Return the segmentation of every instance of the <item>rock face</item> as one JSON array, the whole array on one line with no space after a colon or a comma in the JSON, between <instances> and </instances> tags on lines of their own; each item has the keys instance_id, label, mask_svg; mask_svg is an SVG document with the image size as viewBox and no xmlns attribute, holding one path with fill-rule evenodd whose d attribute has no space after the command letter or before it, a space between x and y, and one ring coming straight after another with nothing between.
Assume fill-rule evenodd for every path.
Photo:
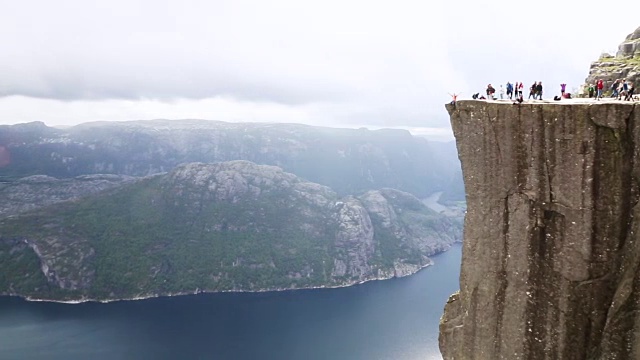
<instances>
[{"instance_id":1,"label":"rock face","mask_svg":"<svg viewBox=\"0 0 640 360\"><path fill-rule=\"evenodd\" d=\"M623 43L619 45L618 52L616 53L616 57L624 58L634 57L640 55L640 26L634 32L628 35Z\"/></svg>"},{"instance_id":2,"label":"rock face","mask_svg":"<svg viewBox=\"0 0 640 360\"><path fill-rule=\"evenodd\" d=\"M0 220L0 293L56 300L109 299L134 298L199 292L232 291L254 291L349 285L365 281L408 275L431 263L429 256L447 249L461 237L461 225L454 219L435 213L411 194L391 189L372 190L358 196L341 197L330 188L304 180L275 166L258 165L247 161L232 161L214 164L184 163L168 173L135 180L113 176L58 180L42 177L30 177L8 186L41 201L30 208L3 204ZM52 200L36 196L38 184L47 183Z\"/></svg>"},{"instance_id":3,"label":"rock face","mask_svg":"<svg viewBox=\"0 0 640 360\"><path fill-rule=\"evenodd\" d=\"M70 179L58 179L44 175L35 175L9 182L0 182L0 218L11 216L60 202L79 198L90 194L94 194L140 179L127 176L115 175L85 175Z\"/></svg>"},{"instance_id":4,"label":"rock face","mask_svg":"<svg viewBox=\"0 0 640 360\"><path fill-rule=\"evenodd\" d=\"M468 210L465 221L460 291L449 299L440 326L440 349L445 359L640 359L640 210L638 206L640 173L640 106L627 103L582 104L578 103L506 104L477 101L460 101L455 106L447 105L463 168Z\"/></svg>"},{"instance_id":5,"label":"rock face","mask_svg":"<svg viewBox=\"0 0 640 360\"><path fill-rule=\"evenodd\" d=\"M604 79L605 91L609 90L615 80L624 78L636 85L640 85L640 27L630 34L629 34L623 42L619 45L616 55L603 54L599 60L592 62L589 74L585 81L585 88L592 84L596 84L598 79Z\"/></svg>"}]
</instances>

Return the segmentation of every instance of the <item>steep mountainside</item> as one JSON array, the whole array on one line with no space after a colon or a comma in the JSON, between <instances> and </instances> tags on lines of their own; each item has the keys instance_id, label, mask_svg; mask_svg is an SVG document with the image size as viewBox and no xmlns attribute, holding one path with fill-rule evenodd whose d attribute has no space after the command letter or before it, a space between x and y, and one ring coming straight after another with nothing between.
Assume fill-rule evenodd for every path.
<instances>
[{"instance_id":1,"label":"steep mountainside","mask_svg":"<svg viewBox=\"0 0 640 360\"><path fill-rule=\"evenodd\" d=\"M467 194L467 213L465 221L460 291L449 299L440 326L440 348L445 359L640 359L640 209L637 205L640 194L640 105L626 102L592 103L563 102L510 104L480 101L461 101L453 105L447 105L459 151Z\"/></svg>"},{"instance_id":2,"label":"steep mountainside","mask_svg":"<svg viewBox=\"0 0 640 360\"><path fill-rule=\"evenodd\" d=\"M461 224L433 212L410 194L392 189L369 191L359 196L340 196L328 187L305 181L274 166L256 165L245 160L212 164L194 163L180 165L171 172L124 183L96 194L0 219L0 293L39 298L64 300L132 298L205 291L245 291L348 285L368 280L407 275L430 263L428 256L447 248L461 236Z\"/></svg>"},{"instance_id":3,"label":"steep mountainside","mask_svg":"<svg viewBox=\"0 0 640 360\"><path fill-rule=\"evenodd\" d=\"M437 156L432 144L423 138L415 137L403 130L338 129L292 124L269 124L231 123L197 120L170 121L166 120L89 123L65 129L50 128L41 123L33 123L10 126L0 126L0 178L19 178L32 175L45 175L62 178L104 173L135 176L143 176L169 171L178 164L188 162L215 162L235 160L248 160L259 164L274 165L304 178L330 187L342 195L355 194L386 187L395 188L422 197L437 191L452 191L459 200L462 187L458 160L448 161L446 156Z\"/></svg>"}]
</instances>

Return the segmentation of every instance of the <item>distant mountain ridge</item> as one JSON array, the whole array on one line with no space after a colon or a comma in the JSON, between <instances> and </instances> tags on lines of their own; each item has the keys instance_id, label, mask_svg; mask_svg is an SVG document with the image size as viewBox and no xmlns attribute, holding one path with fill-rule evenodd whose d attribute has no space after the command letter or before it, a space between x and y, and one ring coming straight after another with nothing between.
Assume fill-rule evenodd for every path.
<instances>
[{"instance_id":1,"label":"distant mountain ridge","mask_svg":"<svg viewBox=\"0 0 640 360\"><path fill-rule=\"evenodd\" d=\"M342 196L325 186L306 181L275 166L258 165L247 161L231 161L212 164L196 163L182 164L168 173L137 179L114 176L92 176L66 180L38 177L27 178L0 188L0 198L7 199L21 195L43 200L30 209L6 206L0 220L0 294L12 294L33 298L73 301L92 299L105 300L137 298L208 291L252 291L348 285L369 280L408 275L429 264L429 256L445 250L462 237L460 220L436 214L411 194L393 189L370 190L358 196ZM43 183L47 183L48 194L37 197ZM54 202L44 202L54 194L58 196ZM1 192L9 188L10 196Z\"/></svg>"},{"instance_id":2,"label":"distant mountain ridge","mask_svg":"<svg viewBox=\"0 0 640 360\"><path fill-rule=\"evenodd\" d=\"M113 174L135 176L144 176L169 171L179 164L189 162L218 162L236 160L245 160L261 164L278 166L301 177L330 187L340 195L355 194L382 188L395 188L423 198L436 191L445 191L444 197L464 200L464 192L459 163L454 153L442 152L445 147L430 142L423 138L412 136L408 131L391 129L374 130L360 129L340 129L294 124L235 123L200 120L151 120L145 121L87 123L63 129L51 128L39 122L0 127L0 145L10 158L8 164L0 167L0 179L13 179L34 175L46 175L58 178L66 178L89 174Z\"/></svg>"}]
</instances>

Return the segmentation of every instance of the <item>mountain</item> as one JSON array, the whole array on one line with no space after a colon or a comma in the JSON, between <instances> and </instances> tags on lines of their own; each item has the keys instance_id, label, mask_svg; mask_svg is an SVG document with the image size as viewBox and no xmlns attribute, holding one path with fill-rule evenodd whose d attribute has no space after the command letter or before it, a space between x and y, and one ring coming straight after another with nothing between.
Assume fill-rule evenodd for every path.
<instances>
[{"instance_id":1,"label":"mountain","mask_svg":"<svg viewBox=\"0 0 640 360\"><path fill-rule=\"evenodd\" d=\"M611 86L617 79L625 79L635 85L640 85L640 26L634 32L630 33L618 47L616 55L604 54L597 60L592 62L588 76L585 80L585 88L591 84L595 84L600 79L604 80L604 89L606 94L608 94ZM634 93L638 94L638 90Z\"/></svg>"},{"instance_id":2,"label":"mountain","mask_svg":"<svg viewBox=\"0 0 640 360\"><path fill-rule=\"evenodd\" d=\"M441 161L449 165L453 171L448 173L450 177L442 185L442 193L439 199L439 202L445 205L452 205L465 201L465 192L464 183L462 177L462 172L455 141L441 142L433 141L429 143L431 146L433 154Z\"/></svg>"},{"instance_id":3,"label":"mountain","mask_svg":"<svg viewBox=\"0 0 640 360\"><path fill-rule=\"evenodd\" d=\"M450 144L445 148L402 130L385 129L372 131L365 129L340 129L293 124L232 123L198 120L155 120L145 121L88 123L62 129L48 127L42 123L32 123L0 127L0 179L15 179L33 175L46 175L61 179L90 174L112 174L134 176L145 176L169 171L179 164L189 162L218 162L236 160L246 160L259 164L274 165L308 180L331 187L340 195L356 194L387 187L401 190L422 198L438 191L451 191L455 200L464 200L464 192L455 147Z\"/></svg>"},{"instance_id":4,"label":"mountain","mask_svg":"<svg viewBox=\"0 0 640 360\"><path fill-rule=\"evenodd\" d=\"M252 291L348 285L366 281L410 274L431 263L428 256L445 250L462 235L460 220L436 214L411 194L393 189L370 190L358 195L340 195L326 186L304 180L275 166L258 165L247 161L232 161L212 164L190 163L179 165L170 172L138 179L124 177L63 179L58 180L44 177L29 178L1 187L0 196L10 186L10 193L37 194L44 181L48 192L60 194L54 202L41 201L31 208L4 206L0 222L0 288L3 294L14 294L34 298L74 301L89 299L107 300L214 291Z\"/></svg>"}]
</instances>

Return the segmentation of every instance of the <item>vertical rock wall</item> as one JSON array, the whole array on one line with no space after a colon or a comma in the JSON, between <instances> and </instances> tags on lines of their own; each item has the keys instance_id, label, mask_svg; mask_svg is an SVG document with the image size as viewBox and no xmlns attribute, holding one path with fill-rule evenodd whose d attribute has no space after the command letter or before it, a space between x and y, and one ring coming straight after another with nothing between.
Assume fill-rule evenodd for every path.
<instances>
[{"instance_id":1,"label":"vertical rock wall","mask_svg":"<svg viewBox=\"0 0 640 360\"><path fill-rule=\"evenodd\" d=\"M541 103L514 105L507 103L476 101L461 101L454 105L447 105L463 169L468 209L465 222L460 291L449 299L440 326L440 349L445 359L640 359L640 255L638 189L640 174L640 106L629 103Z\"/></svg>"}]
</instances>

